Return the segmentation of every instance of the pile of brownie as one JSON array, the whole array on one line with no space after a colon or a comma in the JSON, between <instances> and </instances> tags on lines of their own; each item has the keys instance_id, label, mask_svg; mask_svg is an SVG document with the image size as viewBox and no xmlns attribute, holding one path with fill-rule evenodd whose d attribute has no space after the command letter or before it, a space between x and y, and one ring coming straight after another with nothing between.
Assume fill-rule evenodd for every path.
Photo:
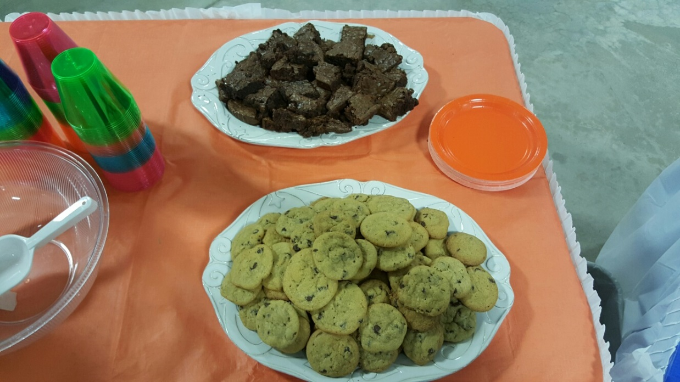
<instances>
[{"instance_id":1,"label":"pile of brownie","mask_svg":"<svg viewBox=\"0 0 680 382\"><path fill-rule=\"evenodd\" d=\"M236 64L235 69L225 77L216 81L220 100L225 103L230 113L243 122L276 132L296 132L304 137L317 136L328 132L345 133L352 131L352 126L365 125L376 114L392 122L412 109L419 103L413 96L413 90L405 88L407 82L406 73L397 67L403 60L392 44L366 45L367 27L343 26L339 43L322 38L314 26L308 22L291 37L279 29L272 31L272 36L244 59Z\"/></svg>"}]
</instances>

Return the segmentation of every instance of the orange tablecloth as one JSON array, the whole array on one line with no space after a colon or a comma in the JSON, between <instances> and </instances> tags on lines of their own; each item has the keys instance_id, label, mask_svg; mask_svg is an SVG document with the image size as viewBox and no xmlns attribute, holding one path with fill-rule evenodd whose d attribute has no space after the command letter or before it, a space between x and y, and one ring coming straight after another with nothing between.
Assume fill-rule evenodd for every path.
<instances>
[{"instance_id":1,"label":"orange tablecloth","mask_svg":"<svg viewBox=\"0 0 680 382\"><path fill-rule=\"evenodd\" d=\"M469 366L445 380L455 381L602 381L602 366L589 306L572 263L543 168L529 182L516 190L494 193L476 191L458 185L438 171L427 152L427 128L435 112L449 100L471 93L492 93L523 102L504 33L489 23L469 18L445 18L439 19L353 20L383 29L423 54L430 79L417 108L399 124L383 132L339 147L301 150L253 146L233 140L216 130L190 103L190 78L217 48L233 37L281 23L275 20L64 22L59 24L79 45L91 48L122 82L131 89L168 164L163 180L150 190L129 195L109 189L111 226L97 279L87 298L63 324L37 343L0 358L0 381L116 381L291 380L295 379L261 366L234 346L222 330L201 284L202 271L207 263L209 243L246 207L265 194L289 186L346 178L380 181L440 197L460 207L474 218L510 261L515 304L488 349ZM10 42L7 23L0 25L0 56L23 76L20 63Z\"/></svg>"}]
</instances>

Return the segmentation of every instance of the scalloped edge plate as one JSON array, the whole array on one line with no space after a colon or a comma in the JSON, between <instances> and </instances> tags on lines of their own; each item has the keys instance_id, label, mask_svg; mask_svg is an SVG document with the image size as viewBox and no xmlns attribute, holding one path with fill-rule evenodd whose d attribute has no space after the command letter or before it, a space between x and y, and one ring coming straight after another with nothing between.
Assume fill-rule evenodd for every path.
<instances>
[{"instance_id":1,"label":"scalloped edge plate","mask_svg":"<svg viewBox=\"0 0 680 382\"><path fill-rule=\"evenodd\" d=\"M219 100L215 82L233 70L236 61L240 61L270 37L273 30L280 29L292 36L304 23L290 22L243 35L228 42L216 51L191 79L192 93L191 102L208 120L212 125L225 134L233 138L250 144L301 149L308 149L325 146L335 146L347 143L384 130L400 122L408 113L392 122L378 116L373 117L366 126L355 126L351 132L343 134L328 133L317 137L305 138L296 133L282 133L268 131L257 126L248 125L234 117ZM404 44L392 35L377 28L361 24L331 22L310 20L323 38L339 41L342 25L366 26L369 37L365 42L378 45L388 42L394 45L398 53L403 56L403 62L398 66L407 73L407 87L414 90L413 97L419 99L428 81L428 74L425 69L422 55Z\"/></svg>"},{"instance_id":2,"label":"scalloped edge plate","mask_svg":"<svg viewBox=\"0 0 680 382\"><path fill-rule=\"evenodd\" d=\"M454 205L442 199L426 194L401 188L378 181L361 182L348 179L297 186L276 191L261 198L248 207L240 216L212 241L209 251L209 261L203 273L202 282L221 325L232 342L253 359L270 368L305 380L326 381L420 381L437 379L455 372L466 366L479 356L489 344L514 303L514 293L510 285L510 265L506 258L471 217ZM408 199L416 208L431 207L443 210L449 218L450 231L462 231L476 236L486 244L488 254L487 259L482 266L493 275L499 288L499 300L493 309L484 313L477 313L477 326L475 334L471 339L457 344L446 343L437 355L434 362L424 366L417 366L402 354L390 368L380 373L367 373L359 368L345 379L325 377L312 370L303 352L292 355L285 355L263 343L256 333L245 328L239 320L237 306L220 295L220 286L223 278L231 267L230 251L231 241L237 232L247 225L255 222L264 214L272 212L284 212L290 208L306 205L323 196L332 197L343 197L352 193L364 193L374 195L388 194Z\"/></svg>"}]
</instances>

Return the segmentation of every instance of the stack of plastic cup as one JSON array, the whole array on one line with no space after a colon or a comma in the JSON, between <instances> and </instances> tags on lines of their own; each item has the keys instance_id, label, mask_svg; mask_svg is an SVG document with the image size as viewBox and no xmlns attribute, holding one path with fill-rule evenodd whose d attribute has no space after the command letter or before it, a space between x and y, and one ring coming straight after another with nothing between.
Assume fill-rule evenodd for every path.
<instances>
[{"instance_id":1,"label":"stack of plastic cup","mask_svg":"<svg viewBox=\"0 0 680 382\"><path fill-rule=\"evenodd\" d=\"M18 76L0 59L0 141L17 140L36 140L55 144L59 143L59 139L54 133L50 124L44 117L42 113Z\"/></svg>"},{"instance_id":2,"label":"stack of plastic cup","mask_svg":"<svg viewBox=\"0 0 680 382\"><path fill-rule=\"evenodd\" d=\"M86 149L78 137L65 120L64 114L61 102L51 70L51 63L57 55L65 50L76 47L75 42L46 15L38 12L33 12L22 15L10 24L9 32L28 78L28 82L55 117L60 126L65 139L64 146L68 149L82 154L86 153Z\"/></svg>"},{"instance_id":3,"label":"stack of plastic cup","mask_svg":"<svg viewBox=\"0 0 680 382\"><path fill-rule=\"evenodd\" d=\"M165 166L163 158L155 143L153 136L143 120L138 106L130 93L101 62L91 50L84 48L73 48L60 53L52 62L52 70L61 99L67 121L82 141L104 176L114 188L123 191L137 191L150 187L162 177Z\"/></svg>"}]
</instances>

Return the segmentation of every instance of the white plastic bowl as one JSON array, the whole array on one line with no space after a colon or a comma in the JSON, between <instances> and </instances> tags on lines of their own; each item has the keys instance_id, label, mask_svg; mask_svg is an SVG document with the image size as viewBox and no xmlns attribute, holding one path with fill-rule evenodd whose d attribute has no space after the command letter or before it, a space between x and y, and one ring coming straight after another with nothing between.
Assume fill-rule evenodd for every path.
<instances>
[{"instance_id":1,"label":"white plastic bowl","mask_svg":"<svg viewBox=\"0 0 680 382\"><path fill-rule=\"evenodd\" d=\"M99 261L107 235L109 220L109 209L107 195L101 180L90 165L72 152L50 144L24 141L0 142L0 235L13 234L29 237L60 212L83 196L89 196L99 204L98 209L75 226L35 252L33 266L27 278L8 293L0 297L0 355L16 350L37 340L63 322L87 294L96 278Z\"/></svg>"}]
</instances>

